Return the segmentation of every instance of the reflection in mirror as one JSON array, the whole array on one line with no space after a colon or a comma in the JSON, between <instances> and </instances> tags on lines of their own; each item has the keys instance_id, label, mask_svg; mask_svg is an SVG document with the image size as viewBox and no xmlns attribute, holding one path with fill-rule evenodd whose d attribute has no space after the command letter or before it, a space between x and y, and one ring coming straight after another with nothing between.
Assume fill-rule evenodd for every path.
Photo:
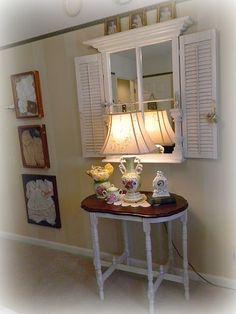
<instances>
[{"instance_id":1,"label":"reflection in mirror","mask_svg":"<svg viewBox=\"0 0 236 314\"><path fill-rule=\"evenodd\" d=\"M165 42L159 43L154 45L148 46L142 48L142 54L143 62L142 66L143 72L143 88L144 100L150 100L149 108L147 105L147 109L156 109L155 106L151 107L151 101L157 100L168 99L173 99L173 86L172 63L172 44L170 40ZM153 103L160 109L171 109L171 102L166 102L163 104Z\"/></svg>"},{"instance_id":2,"label":"reflection in mirror","mask_svg":"<svg viewBox=\"0 0 236 314\"><path fill-rule=\"evenodd\" d=\"M142 66L143 74L143 86L144 108L145 124L150 136L157 147L157 152L171 153L173 151L174 143L174 127L172 119L170 116L170 109L173 108L174 103L173 94L173 84L172 61L172 42L168 41L149 46L142 47L142 56L143 62Z\"/></svg>"},{"instance_id":3,"label":"reflection in mirror","mask_svg":"<svg viewBox=\"0 0 236 314\"><path fill-rule=\"evenodd\" d=\"M138 95L137 94L137 77L136 64L135 49L123 51L116 53L112 53L110 56L111 67L112 87L112 96L114 105L113 107L113 111L117 112L132 111L137 109L137 103L136 105Z\"/></svg>"},{"instance_id":4,"label":"reflection in mirror","mask_svg":"<svg viewBox=\"0 0 236 314\"><path fill-rule=\"evenodd\" d=\"M169 120L168 114L166 110L149 110L144 112L145 122L145 127L150 137L155 144L157 148L156 152L161 153L168 152L168 153L172 152L173 147L175 138L175 135L172 127Z\"/></svg>"}]
</instances>

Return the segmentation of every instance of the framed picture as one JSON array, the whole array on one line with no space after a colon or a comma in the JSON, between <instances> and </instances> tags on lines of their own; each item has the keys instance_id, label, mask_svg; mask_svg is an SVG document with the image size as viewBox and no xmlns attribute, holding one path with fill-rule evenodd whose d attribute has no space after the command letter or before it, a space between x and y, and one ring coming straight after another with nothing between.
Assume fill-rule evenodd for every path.
<instances>
[{"instance_id":1,"label":"framed picture","mask_svg":"<svg viewBox=\"0 0 236 314\"><path fill-rule=\"evenodd\" d=\"M56 176L39 175L27 174L23 174L22 176L24 191L26 205L27 217L29 223L57 228L61 228L61 222L60 218L58 197L56 180Z\"/></svg>"},{"instance_id":2,"label":"framed picture","mask_svg":"<svg viewBox=\"0 0 236 314\"><path fill-rule=\"evenodd\" d=\"M176 7L175 2L167 2L169 3L164 3L158 6L157 13L157 22L162 22L170 20L176 17Z\"/></svg>"},{"instance_id":3,"label":"framed picture","mask_svg":"<svg viewBox=\"0 0 236 314\"><path fill-rule=\"evenodd\" d=\"M104 26L105 24L105 35L110 35L115 33L120 32L120 18L118 17L113 17L115 18L111 18L106 20Z\"/></svg>"},{"instance_id":4,"label":"framed picture","mask_svg":"<svg viewBox=\"0 0 236 314\"><path fill-rule=\"evenodd\" d=\"M11 75L11 79L13 95L16 114L16 118L28 118L43 117L43 109L41 93L39 75L39 71L32 71L28 72Z\"/></svg>"},{"instance_id":5,"label":"framed picture","mask_svg":"<svg viewBox=\"0 0 236 314\"><path fill-rule=\"evenodd\" d=\"M141 10L139 11L133 12L129 17L129 28L132 29L141 27L146 25L146 12L145 10Z\"/></svg>"},{"instance_id":6,"label":"framed picture","mask_svg":"<svg viewBox=\"0 0 236 314\"><path fill-rule=\"evenodd\" d=\"M19 126L18 129L19 138L21 150L23 166L27 168L49 168L50 166L49 156L48 149L46 133L46 129L45 125L39 126L41 125L29 125L25 126Z\"/></svg>"}]
</instances>

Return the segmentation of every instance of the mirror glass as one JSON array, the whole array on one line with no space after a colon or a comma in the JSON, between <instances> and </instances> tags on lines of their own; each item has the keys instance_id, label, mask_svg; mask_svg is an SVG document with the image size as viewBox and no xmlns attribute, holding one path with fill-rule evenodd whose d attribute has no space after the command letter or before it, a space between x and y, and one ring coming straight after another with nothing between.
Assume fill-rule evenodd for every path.
<instances>
[{"instance_id":1,"label":"mirror glass","mask_svg":"<svg viewBox=\"0 0 236 314\"><path fill-rule=\"evenodd\" d=\"M113 53L110 56L111 67L112 87L112 97L114 105L112 110L116 112L121 112L136 110L137 108L138 91L137 90L137 74L136 65L135 48L130 50L122 51L121 52Z\"/></svg>"},{"instance_id":2,"label":"mirror glass","mask_svg":"<svg viewBox=\"0 0 236 314\"><path fill-rule=\"evenodd\" d=\"M160 109L170 109L172 104L171 101L166 101L162 103L162 100L173 99L173 84L172 61L172 45L171 41L164 42L142 48L142 56L143 62L142 66L143 74L143 93L144 101L153 100L157 100L161 102L156 102L156 106L151 107L145 106L145 109L151 109L155 108Z\"/></svg>"},{"instance_id":3,"label":"mirror glass","mask_svg":"<svg viewBox=\"0 0 236 314\"><path fill-rule=\"evenodd\" d=\"M161 152L170 153L172 152L174 144L174 128L173 121L170 115L169 109L173 108L174 103L173 88L172 57L172 42L169 41L164 42L149 46L142 47L142 60L143 82L144 115L146 128L151 138ZM161 149L159 145L163 146Z\"/></svg>"},{"instance_id":4,"label":"mirror glass","mask_svg":"<svg viewBox=\"0 0 236 314\"><path fill-rule=\"evenodd\" d=\"M172 153L174 145L174 126L169 109L173 108L174 103L173 88L172 52L172 41L166 41L164 42L147 46L141 48L142 54L143 103L144 116L146 128L152 140L157 146L157 152ZM132 49L110 54L112 86L113 112L122 112L138 110L138 98L137 73L135 49Z\"/></svg>"}]
</instances>

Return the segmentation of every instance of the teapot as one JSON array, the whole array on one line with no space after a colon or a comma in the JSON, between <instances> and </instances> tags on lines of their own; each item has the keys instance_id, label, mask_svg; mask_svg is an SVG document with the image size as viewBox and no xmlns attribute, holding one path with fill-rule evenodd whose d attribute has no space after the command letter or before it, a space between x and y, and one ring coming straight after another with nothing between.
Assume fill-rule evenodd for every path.
<instances>
[{"instance_id":1,"label":"teapot","mask_svg":"<svg viewBox=\"0 0 236 314\"><path fill-rule=\"evenodd\" d=\"M106 201L108 204L112 204L120 200L122 192L124 192L120 189L119 189L112 184L111 186L104 191L103 192L103 196L105 197Z\"/></svg>"}]
</instances>

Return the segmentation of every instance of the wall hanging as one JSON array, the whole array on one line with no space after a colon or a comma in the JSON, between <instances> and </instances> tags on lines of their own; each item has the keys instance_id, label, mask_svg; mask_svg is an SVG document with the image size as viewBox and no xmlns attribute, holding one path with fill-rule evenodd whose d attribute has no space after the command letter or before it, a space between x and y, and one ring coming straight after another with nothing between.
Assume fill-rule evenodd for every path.
<instances>
[{"instance_id":1,"label":"wall hanging","mask_svg":"<svg viewBox=\"0 0 236 314\"><path fill-rule=\"evenodd\" d=\"M38 117L40 118L44 116L40 85L39 72L37 71L30 71L26 72L12 75L11 76L12 89L13 93L15 110L17 118L33 118Z\"/></svg>"},{"instance_id":2,"label":"wall hanging","mask_svg":"<svg viewBox=\"0 0 236 314\"><path fill-rule=\"evenodd\" d=\"M166 2L168 3L163 3L158 6L157 13L157 22L162 22L170 20L176 17L176 3L174 2Z\"/></svg>"},{"instance_id":3,"label":"wall hanging","mask_svg":"<svg viewBox=\"0 0 236 314\"><path fill-rule=\"evenodd\" d=\"M41 126L39 125L25 125L18 127L19 138L21 150L22 160L23 166L27 168L49 168L50 166L49 156L48 149L45 124Z\"/></svg>"},{"instance_id":4,"label":"wall hanging","mask_svg":"<svg viewBox=\"0 0 236 314\"><path fill-rule=\"evenodd\" d=\"M56 180L55 176L38 175L28 174L23 174L22 177L25 197L27 216L29 223L35 224L57 228L61 228L61 222L60 218L58 197Z\"/></svg>"},{"instance_id":5,"label":"wall hanging","mask_svg":"<svg viewBox=\"0 0 236 314\"><path fill-rule=\"evenodd\" d=\"M138 10L140 11L133 12L129 17L129 27L130 29L137 28L141 27L146 25L146 11L144 10Z\"/></svg>"},{"instance_id":6,"label":"wall hanging","mask_svg":"<svg viewBox=\"0 0 236 314\"><path fill-rule=\"evenodd\" d=\"M117 15L116 17L113 17L106 20L104 26L105 35L110 35L115 33L120 32L120 19Z\"/></svg>"}]
</instances>

